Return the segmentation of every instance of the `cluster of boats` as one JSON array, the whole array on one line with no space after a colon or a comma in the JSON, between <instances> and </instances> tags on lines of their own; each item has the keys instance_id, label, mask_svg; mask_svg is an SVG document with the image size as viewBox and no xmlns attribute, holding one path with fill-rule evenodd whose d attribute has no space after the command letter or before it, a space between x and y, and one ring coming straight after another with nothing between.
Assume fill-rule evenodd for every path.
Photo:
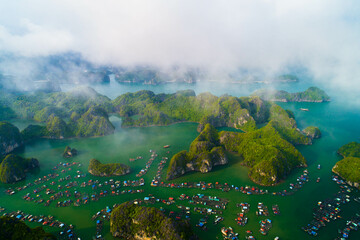
<instances>
[{"instance_id":1,"label":"cluster of boats","mask_svg":"<svg viewBox=\"0 0 360 240\"><path fill-rule=\"evenodd\" d=\"M96 232L94 237L93 235L93 239L101 240L104 239L102 235L102 233L104 221L109 221L110 219L111 214L112 210L109 206L107 206L103 209L102 209L92 216L91 220L95 221L96 225ZM116 204L112 207L114 208L118 205Z\"/></svg>"},{"instance_id":2,"label":"cluster of boats","mask_svg":"<svg viewBox=\"0 0 360 240\"><path fill-rule=\"evenodd\" d=\"M227 239L232 240L237 240L238 238L238 233L235 233L231 227L225 228L227 227L222 227L221 230L221 232L223 236L223 238L227 240Z\"/></svg>"},{"instance_id":3,"label":"cluster of boats","mask_svg":"<svg viewBox=\"0 0 360 240\"><path fill-rule=\"evenodd\" d=\"M360 214L357 213L356 216L351 218L350 220L346 221L346 225L344 229L342 230L338 230L340 237L339 237L334 240L341 240L349 238L349 235L351 231L355 231L359 230L360 226Z\"/></svg>"},{"instance_id":4,"label":"cluster of boats","mask_svg":"<svg viewBox=\"0 0 360 240\"><path fill-rule=\"evenodd\" d=\"M258 206L258 211L256 211L256 215L261 216L269 216L269 214L268 207L262 203L260 202L259 201L257 208Z\"/></svg>"},{"instance_id":5,"label":"cluster of boats","mask_svg":"<svg viewBox=\"0 0 360 240\"><path fill-rule=\"evenodd\" d=\"M268 190L261 189L257 187L251 186L240 186L240 187L226 183L222 184L218 182L212 183L208 183L203 181L197 182L170 183L165 182L158 180L153 180L151 186L157 187L180 188L192 188L204 190L209 189L216 189L220 190L224 192L228 192L232 190L245 194L250 195L260 195L267 194L285 196L291 195L295 193L295 192L303 187L305 183L309 181L308 171L304 169L304 173L299 177L297 179L296 183L290 183L290 190L286 189L278 192L268 192Z\"/></svg>"},{"instance_id":6,"label":"cluster of boats","mask_svg":"<svg viewBox=\"0 0 360 240\"><path fill-rule=\"evenodd\" d=\"M235 218L236 223L241 226L245 226L248 220L248 218L244 215L249 212L250 208L250 204L248 203L237 203L236 206L241 208L241 213L239 213L237 214L237 218Z\"/></svg>"},{"instance_id":7,"label":"cluster of boats","mask_svg":"<svg viewBox=\"0 0 360 240\"><path fill-rule=\"evenodd\" d=\"M159 182L160 180L161 182L161 177L162 171L168 159L168 157L162 157L162 159L158 165L158 169L156 174L151 183L151 186L155 186L154 187L158 186Z\"/></svg>"},{"instance_id":8,"label":"cluster of boats","mask_svg":"<svg viewBox=\"0 0 360 240\"><path fill-rule=\"evenodd\" d=\"M0 207L0 212L4 212L2 216L7 216L15 218L21 221L25 221L37 223L44 226L55 227L60 229L58 239L81 239L76 237L76 235L74 231L74 225L70 224L66 224L63 222L58 220L53 216L49 215L47 216L43 215L39 215L39 216L26 213L20 210L16 211L8 212L6 212L6 208Z\"/></svg>"},{"instance_id":9,"label":"cluster of boats","mask_svg":"<svg viewBox=\"0 0 360 240\"><path fill-rule=\"evenodd\" d=\"M226 209L226 205L228 204L229 200L221 198L219 198L216 196L207 196L203 194L197 194L193 196L192 197L190 201L189 199L189 203L192 204L197 204L201 205L212 206L216 208L225 209ZM181 198L181 197L182 196L178 197Z\"/></svg>"},{"instance_id":10,"label":"cluster of boats","mask_svg":"<svg viewBox=\"0 0 360 240\"><path fill-rule=\"evenodd\" d=\"M271 228L272 226L272 221L269 219L264 219L266 220L262 220L258 223L260 224L260 228L259 232L263 235L267 235L267 234Z\"/></svg>"},{"instance_id":11,"label":"cluster of boats","mask_svg":"<svg viewBox=\"0 0 360 240\"><path fill-rule=\"evenodd\" d=\"M112 179L104 181L96 180L91 179L85 182L79 182L78 180L83 174L78 170L76 171L74 176L70 175L62 176L64 174L68 174L77 169L68 167L78 165L75 163L70 164L67 163L63 164L59 164L53 169L58 170L62 167L65 167L69 169L62 169L60 174L50 174L35 180L34 183L28 184L23 187L17 188L16 191L20 191L24 189L31 189L31 187L36 186L22 198L27 201L31 201L48 206L53 202L63 198L66 200L58 201L56 205L58 207L78 206L86 204L92 201L98 201L100 198L108 196L114 196L122 194L127 194L140 193L144 191L144 189L123 189L123 187L140 187L145 185L145 182L143 178L135 180L115 181ZM10 195L15 190L7 189ZM49 185L45 182L50 181Z\"/></svg>"},{"instance_id":12,"label":"cluster of boats","mask_svg":"<svg viewBox=\"0 0 360 240\"><path fill-rule=\"evenodd\" d=\"M151 150L150 149L151 155L151 156L149 160L147 162L145 166L145 168L141 169L139 173L135 176L137 177L141 177L147 173L153 162L158 155L157 155L155 151Z\"/></svg>"},{"instance_id":13,"label":"cluster of boats","mask_svg":"<svg viewBox=\"0 0 360 240\"><path fill-rule=\"evenodd\" d=\"M341 218L340 213L341 209L341 205L351 202L351 197L347 194L353 190L346 183L337 176L333 176L332 180L340 185L340 190L335 194L334 198L327 199L323 201L319 201L317 204L317 208L314 209L313 214L313 220L306 226L301 228L311 236L317 236L319 229L326 226L326 223L336 220Z\"/></svg>"},{"instance_id":14,"label":"cluster of boats","mask_svg":"<svg viewBox=\"0 0 360 240\"><path fill-rule=\"evenodd\" d=\"M129 161L132 162L133 162L137 160L143 159L143 157L142 156L138 156L135 158L129 158Z\"/></svg>"}]
</instances>

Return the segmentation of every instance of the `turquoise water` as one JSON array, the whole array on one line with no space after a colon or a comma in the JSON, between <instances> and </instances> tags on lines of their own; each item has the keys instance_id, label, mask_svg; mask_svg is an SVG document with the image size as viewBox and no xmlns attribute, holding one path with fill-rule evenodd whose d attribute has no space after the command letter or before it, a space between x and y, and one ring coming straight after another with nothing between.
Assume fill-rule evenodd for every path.
<instances>
[{"instance_id":1,"label":"turquoise water","mask_svg":"<svg viewBox=\"0 0 360 240\"><path fill-rule=\"evenodd\" d=\"M196 128L198 124L190 123L184 123L163 127L131 128L122 129L120 119L115 116L110 117L116 128L116 132L112 135L98 138L59 140L44 139L31 143L16 152L22 156L38 158L41 164L41 170L34 174L29 174L26 180L10 187L22 186L51 172L53 167L62 160L61 154L67 144L79 150L79 155L72 160L83 164L73 169L68 173L75 175L74 170L86 172L89 160L94 157L105 163L110 162L121 162L129 165L133 169L130 175L112 178L116 180L134 180L139 179L136 175L145 165L150 156L150 149L155 150L159 155L144 178L145 186L136 189L144 189L144 193L125 194L117 196L108 196L96 202L91 202L86 205L58 208L54 202L47 207L33 202L26 202L21 197L31 190L24 190L11 196L6 195L3 191L9 185L0 184L0 205L10 211L19 209L32 214L50 214L67 223L73 223L76 227L76 233L83 239L90 239L95 233L95 224L90 217L99 210L108 206L137 198L143 198L150 193L160 198L177 197L183 193L191 196L198 193L225 198L230 201L227 208L223 214L225 220L218 225L208 224L208 231L204 231L194 228L202 239L221 239L220 230L222 226L231 226L240 234L240 239L245 239L245 230L252 230L256 239L273 239L276 235L283 239L313 239L300 229L312 220L312 210L318 201L330 198L339 190L339 186L331 180L331 168L340 158L336 153L337 148L348 142L360 140L360 130L358 126L360 119L360 112L356 107L344 103L348 100L340 94L336 94L329 90L334 101L327 103L281 103L282 108L293 110L300 129L311 125L318 126L322 132L322 138L315 141L313 145L297 147L307 159L310 181L301 189L293 195L289 196L255 195L246 195L236 191L225 192L213 189L202 191L198 189L176 189L150 186L151 179L155 176L161 157L170 157L176 152L187 149L192 141L197 135ZM199 85L195 84L148 86L111 83L110 85L94 85L96 90L112 98L128 91L136 91L144 88L159 92L172 92L176 89L185 89L192 88L197 92L210 91L218 96L227 92L236 96L243 96L264 85L255 85L243 86L238 84L217 87L213 84ZM237 186L256 185L247 178L247 168L240 166L239 160L235 155L231 155L229 165L218 167L210 174L192 173L175 180L174 182L195 181L216 182L233 184ZM330 223L324 228L320 229L317 239L333 239L338 236L337 230L345 228L345 220L357 213L360 213L360 204L354 201L343 206L341 214L343 218ZM260 235L258 222L264 218L255 215L258 201L267 205L270 211L273 204L278 204L282 213L279 217L270 214L269 218L273 221L273 226L267 236ZM237 226L234 220L240 209L236 208L236 203L249 202L251 206L248 215L249 221L247 225L243 227ZM294 183L304 169L297 169L287 180L275 187L262 187L270 192L289 189L289 183ZM304 82L289 84L282 84L280 87L289 91L305 90L312 83ZM175 205L155 204L156 207L164 207L168 211L177 209L176 205L184 205L194 207L186 202L177 201ZM194 226L201 216L191 211L191 222ZM95 179L102 181L111 179L87 176L79 182ZM103 233L107 239L113 239L108 232L109 225L105 224ZM350 239L360 239L360 232L350 232ZM133 158L137 156L144 156L141 160L129 162L129 158ZM27 123L23 121L14 121L22 129ZM55 228L45 227L56 234L59 230ZM353 191L350 196L360 196L359 192ZM309 112L301 111L301 107L308 108ZM163 145L171 145L170 149L164 149ZM213 222L214 216L209 216L209 222ZM316 183L316 177L321 177L321 181ZM321 164L321 170L317 169L317 164Z\"/></svg>"}]
</instances>

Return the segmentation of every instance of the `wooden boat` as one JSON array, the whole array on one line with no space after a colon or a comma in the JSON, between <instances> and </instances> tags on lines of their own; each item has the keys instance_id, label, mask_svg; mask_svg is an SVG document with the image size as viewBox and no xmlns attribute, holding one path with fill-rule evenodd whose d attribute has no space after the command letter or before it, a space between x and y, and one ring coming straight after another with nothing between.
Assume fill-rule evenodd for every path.
<instances>
[{"instance_id":1,"label":"wooden boat","mask_svg":"<svg viewBox=\"0 0 360 240\"><path fill-rule=\"evenodd\" d=\"M169 145L165 145L164 148L169 148L171 146Z\"/></svg>"}]
</instances>

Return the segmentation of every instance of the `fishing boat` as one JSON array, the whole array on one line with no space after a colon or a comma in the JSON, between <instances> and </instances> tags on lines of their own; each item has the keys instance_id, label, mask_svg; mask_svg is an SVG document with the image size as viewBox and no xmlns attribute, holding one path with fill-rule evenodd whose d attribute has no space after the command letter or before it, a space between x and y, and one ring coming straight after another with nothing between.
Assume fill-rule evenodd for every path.
<instances>
[{"instance_id":1,"label":"fishing boat","mask_svg":"<svg viewBox=\"0 0 360 240\"><path fill-rule=\"evenodd\" d=\"M316 181L317 183L320 182L320 177L318 177Z\"/></svg>"},{"instance_id":2,"label":"fishing boat","mask_svg":"<svg viewBox=\"0 0 360 240\"><path fill-rule=\"evenodd\" d=\"M300 108L300 110L305 111L309 111L309 109L305 108Z\"/></svg>"},{"instance_id":3,"label":"fishing boat","mask_svg":"<svg viewBox=\"0 0 360 240\"><path fill-rule=\"evenodd\" d=\"M171 146L169 145L165 145L164 148L169 148Z\"/></svg>"},{"instance_id":4,"label":"fishing boat","mask_svg":"<svg viewBox=\"0 0 360 240\"><path fill-rule=\"evenodd\" d=\"M321 165L319 164L318 163L317 169L321 170L319 169L321 169Z\"/></svg>"}]
</instances>

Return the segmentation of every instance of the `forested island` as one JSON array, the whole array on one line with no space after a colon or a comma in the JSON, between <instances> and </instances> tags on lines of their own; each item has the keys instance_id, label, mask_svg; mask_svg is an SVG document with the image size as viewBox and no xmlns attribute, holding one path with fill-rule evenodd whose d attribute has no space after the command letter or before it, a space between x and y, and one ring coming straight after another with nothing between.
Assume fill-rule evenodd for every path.
<instances>
[{"instance_id":1,"label":"forested island","mask_svg":"<svg viewBox=\"0 0 360 240\"><path fill-rule=\"evenodd\" d=\"M110 230L113 236L122 239L151 239L174 240L184 240L199 239L193 232L190 223L184 220L176 221L164 215L159 209L152 207L145 207L136 205L130 202L125 202L115 208L111 214L110 225Z\"/></svg>"},{"instance_id":2,"label":"forested island","mask_svg":"<svg viewBox=\"0 0 360 240\"><path fill-rule=\"evenodd\" d=\"M26 172L30 171L34 169L39 168L39 162L37 159L33 158L23 158L14 154L10 154L3 158L3 160L0 156L0 181L4 183L13 183L22 180L26 178Z\"/></svg>"},{"instance_id":3,"label":"forested island","mask_svg":"<svg viewBox=\"0 0 360 240\"><path fill-rule=\"evenodd\" d=\"M88 170L90 174L97 176L119 176L127 174L130 172L130 167L120 163L113 163L103 164L98 160L94 159L90 159Z\"/></svg>"},{"instance_id":4,"label":"forested island","mask_svg":"<svg viewBox=\"0 0 360 240\"><path fill-rule=\"evenodd\" d=\"M338 153L344 157L343 159L336 163L332 170L333 172L337 174L344 179L350 185L356 187L360 189L360 143L355 142L351 142L341 147L338 151Z\"/></svg>"},{"instance_id":5,"label":"forested island","mask_svg":"<svg viewBox=\"0 0 360 240\"><path fill-rule=\"evenodd\" d=\"M42 137L59 139L75 137L81 137L102 136L113 133L114 128L109 119L109 114L116 113L123 118L122 127L136 127L160 125L167 125L178 122L197 122L200 135L190 146L189 151L183 151L174 155L169 166L167 178L172 179L191 171L210 172L215 165L222 165L228 162L225 150L238 153L243 159L242 164L250 167L249 176L253 181L263 185L274 185L284 178L296 167L306 166L306 161L298 151L292 145L303 144L307 145L312 143L313 139L321 136L320 130L315 127L309 127L301 131L297 126L293 112L284 109L272 102L264 100L257 96L243 97L236 97L225 95L218 97L209 93L202 93L197 96L193 90L184 90L171 94L156 94L150 91L144 90L133 93L125 93L112 100L100 94L90 88L81 88L70 92L42 93L35 95L19 95L6 93L0 97L0 103L8 107L18 118L35 120L42 124L36 125L30 125L21 132L14 126L6 122L0 124L2 154L6 154L30 140ZM101 164L98 160L90 160L89 170L92 174L105 176L126 174L130 169L126 166ZM230 127L242 130L245 133L217 132L216 127ZM71 150L65 150L65 156L73 155ZM12 130L1 132L1 128ZM258 149L255 154L254 148Z\"/></svg>"},{"instance_id":6,"label":"forested island","mask_svg":"<svg viewBox=\"0 0 360 240\"><path fill-rule=\"evenodd\" d=\"M291 93L281 90L282 91L271 89L261 89L256 91L251 95L258 96L265 100L283 102L325 102L330 101L330 97L326 94L326 92L316 87L311 87L307 89L307 90L303 92Z\"/></svg>"},{"instance_id":7,"label":"forested island","mask_svg":"<svg viewBox=\"0 0 360 240\"><path fill-rule=\"evenodd\" d=\"M219 136L217 131L211 124L206 124L205 128L195 140L191 143L189 151L182 151L174 155L171 160L169 166L167 173L167 180L173 179L191 171L199 171L203 173L210 172L214 166L227 164L228 160L224 148L220 144Z\"/></svg>"},{"instance_id":8,"label":"forested island","mask_svg":"<svg viewBox=\"0 0 360 240\"><path fill-rule=\"evenodd\" d=\"M6 216L1 216L0 219L0 238L3 239L10 239L8 240L14 239L41 240L56 240L57 238L53 235L44 231L42 227L31 228L27 226L24 222L12 217Z\"/></svg>"}]
</instances>

